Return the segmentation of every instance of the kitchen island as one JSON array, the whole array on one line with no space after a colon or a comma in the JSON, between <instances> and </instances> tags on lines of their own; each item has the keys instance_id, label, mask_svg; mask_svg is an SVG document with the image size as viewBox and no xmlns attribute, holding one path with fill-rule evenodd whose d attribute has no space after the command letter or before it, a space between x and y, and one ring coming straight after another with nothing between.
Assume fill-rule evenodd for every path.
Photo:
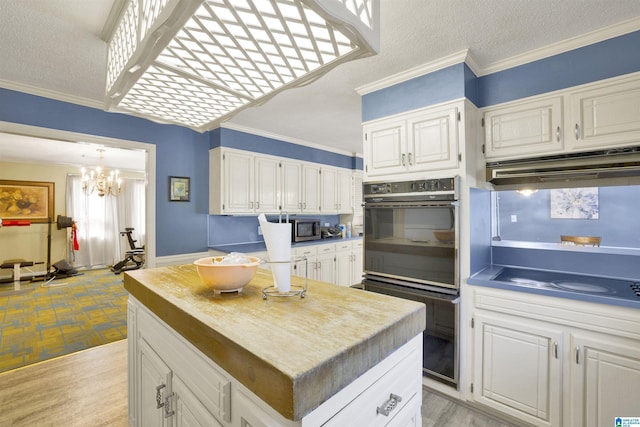
<instances>
[{"instance_id":1,"label":"kitchen island","mask_svg":"<svg viewBox=\"0 0 640 427\"><path fill-rule=\"evenodd\" d=\"M262 289L272 285L271 272L259 269L253 280L239 293L216 295L202 284L193 265L181 265L125 272L125 287L130 293L129 309L130 425L155 425L166 417L230 426L286 425L291 426L324 425L345 425L360 416L366 425L388 424L420 425L422 333L425 327L425 305L415 302L309 280L306 297L262 298ZM291 282L302 286L305 279L294 277Z\"/></svg>"}]
</instances>

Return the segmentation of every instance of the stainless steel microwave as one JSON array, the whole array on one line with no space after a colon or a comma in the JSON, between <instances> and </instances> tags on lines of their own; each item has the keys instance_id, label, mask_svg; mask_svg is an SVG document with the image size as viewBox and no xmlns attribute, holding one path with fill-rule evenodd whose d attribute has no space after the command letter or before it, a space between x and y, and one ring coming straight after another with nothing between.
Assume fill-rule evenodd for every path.
<instances>
[{"instance_id":1,"label":"stainless steel microwave","mask_svg":"<svg viewBox=\"0 0 640 427\"><path fill-rule=\"evenodd\" d=\"M292 227L292 242L299 242L315 240L321 239L321 228L319 220L307 219L288 219Z\"/></svg>"}]
</instances>

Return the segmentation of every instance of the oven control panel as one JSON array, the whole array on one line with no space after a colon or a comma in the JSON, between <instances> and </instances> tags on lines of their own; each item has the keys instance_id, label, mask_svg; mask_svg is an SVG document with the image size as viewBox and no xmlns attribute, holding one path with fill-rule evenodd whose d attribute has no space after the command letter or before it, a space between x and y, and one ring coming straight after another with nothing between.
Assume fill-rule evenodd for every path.
<instances>
[{"instance_id":1,"label":"oven control panel","mask_svg":"<svg viewBox=\"0 0 640 427\"><path fill-rule=\"evenodd\" d=\"M447 178L392 182L385 182L365 183L363 190L365 197L370 196L377 196L405 194L407 195L430 194L455 194L456 190L457 177L455 178Z\"/></svg>"}]
</instances>

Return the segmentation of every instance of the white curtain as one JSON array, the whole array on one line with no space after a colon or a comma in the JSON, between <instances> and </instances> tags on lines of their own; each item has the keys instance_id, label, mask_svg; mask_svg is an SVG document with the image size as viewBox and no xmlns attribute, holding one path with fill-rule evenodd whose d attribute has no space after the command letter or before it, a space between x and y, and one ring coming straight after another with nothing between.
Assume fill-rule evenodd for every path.
<instances>
[{"instance_id":1,"label":"white curtain","mask_svg":"<svg viewBox=\"0 0 640 427\"><path fill-rule=\"evenodd\" d=\"M77 234L79 250L74 252L74 257L70 257L75 268L93 268L113 265L124 258L126 250L130 249L126 236L119 235L129 227L134 228L132 235L136 247L144 246L145 239L145 187L144 180L138 179L124 179L122 191L118 196L108 196L100 197L96 193L86 194L82 188L81 177L77 175L67 175L66 215L72 218L77 224Z\"/></svg>"}]
</instances>

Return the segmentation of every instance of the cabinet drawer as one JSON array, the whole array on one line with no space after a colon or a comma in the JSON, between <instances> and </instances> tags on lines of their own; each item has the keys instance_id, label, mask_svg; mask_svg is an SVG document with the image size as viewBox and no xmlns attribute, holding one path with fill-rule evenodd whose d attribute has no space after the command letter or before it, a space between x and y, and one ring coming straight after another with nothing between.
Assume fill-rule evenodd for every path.
<instances>
[{"instance_id":1,"label":"cabinet drawer","mask_svg":"<svg viewBox=\"0 0 640 427\"><path fill-rule=\"evenodd\" d=\"M335 246L335 250L338 251L342 251L351 250L353 246L352 243L353 242L347 241L346 242L336 243Z\"/></svg>"},{"instance_id":2,"label":"cabinet drawer","mask_svg":"<svg viewBox=\"0 0 640 427\"><path fill-rule=\"evenodd\" d=\"M317 245L307 245L309 246L305 246L292 249L292 255L295 257L300 257L304 256L308 257L317 255L318 251L317 250Z\"/></svg>"},{"instance_id":3,"label":"cabinet drawer","mask_svg":"<svg viewBox=\"0 0 640 427\"><path fill-rule=\"evenodd\" d=\"M368 388L350 402L323 426L343 426L348 425L367 426L371 427L375 426L396 425L394 419L400 417L405 420L408 411L415 411L415 406L408 403L415 401L416 395L421 388L421 367L420 354L415 352L410 356L404 359L394 366ZM388 407L388 415L384 415L386 405L393 406L392 400L396 402L394 408Z\"/></svg>"},{"instance_id":4,"label":"cabinet drawer","mask_svg":"<svg viewBox=\"0 0 640 427\"><path fill-rule=\"evenodd\" d=\"M323 254L335 252L336 248L336 244L323 244L317 246L317 253L319 254Z\"/></svg>"}]
</instances>

